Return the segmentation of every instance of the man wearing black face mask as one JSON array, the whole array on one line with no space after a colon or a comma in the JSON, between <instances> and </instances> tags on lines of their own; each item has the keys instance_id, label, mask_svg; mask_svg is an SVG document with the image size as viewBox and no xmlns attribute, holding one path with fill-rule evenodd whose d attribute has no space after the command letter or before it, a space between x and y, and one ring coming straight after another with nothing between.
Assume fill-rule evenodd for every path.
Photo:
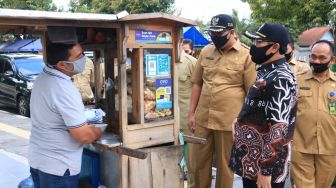
<instances>
[{"instance_id":1,"label":"man wearing black face mask","mask_svg":"<svg viewBox=\"0 0 336 188\"><path fill-rule=\"evenodd\" d=\"M287 46L287 51L285 55L286 60L289 64L290 65L292 70L296 76L302 74L303 74L310 71L310 68L308 64L304 62L296 60L294 56L293 58L294 49L295 51L294 43L294 39L289 34L289 44Z\"/></svg>"},{"instance_id":2,"label":"man wearing black face mask","mask_svg":"<svg viewBox=\"0 0 336 188\"><path fill-rule=\"evenodd\" d=\"M213 44L207 46L202 49L192 77L193 86L188 118L189 122L188 125L191 132L195 133L196 136L202 137L207 139L207 144L203 145L199 144L195 144L193 150L193 156L195 160L195 187L200 188L206 188L211 187L211 181L213 152L216 154L216 165L217 169L216 184L216 188L232 188L233 180L233 174L228 166L233 139L232 138L231 125L233 121L238 114L248 90L255 80L256 74L255 68L248 53L248 48L235 39L233 21L229 15L221 14L212 18L210 27L208 30L213 42Z\"/></svg>"},{"instance_id":3,"label":"man wearing black face mask","mask_svg":"<svg viewBox=\"0 0 336 188\"><path fill-rule=\"evenodd\" d=\"M291 144L295 124L296 102L296 80L294 75L285 59L284 55L287 49L288 39L288 34L285 28L281 25L270 23L264 23L258 30L254 36L246 31L246 36L252 39L254 43L251 47L250 52L252 59L258 66L257 80L250 89L237 120L233 125L234 135L234 143L232 149L230 165L232 170L243 178L243 184L244 188L283 188L286 179L288 175L289 167Z\"/></svg>"},{"instance_id":4,"label":"man wearing black face mask","mask_svg":"<svg viewBox=\"0 0 336 188\"><path fill-rule=\"evenodd\" d=\"M293 142L292 161L292 175L294 184L298 188L319 188L330 187L336 174L336 131L335 127L336 123L336 108L335 104L336 100L336 75L332 72L329 69L335 60L333 44L326 40L322 40L313 44L309 61L312 71L297 77L299 89L297 120Z\"/></svg>"}]
</instances>

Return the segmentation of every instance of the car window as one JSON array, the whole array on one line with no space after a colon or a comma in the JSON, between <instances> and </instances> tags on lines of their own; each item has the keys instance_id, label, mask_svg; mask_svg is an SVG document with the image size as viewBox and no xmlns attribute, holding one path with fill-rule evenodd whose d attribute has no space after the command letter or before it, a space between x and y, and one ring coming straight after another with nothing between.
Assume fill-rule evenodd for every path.
<instances>
[{"instance_id":1,"label":"car window","mask_svg":"<svg viewBox=\"0 0 336 188\"><path fill-rule=\"evenodd\" d=\"M28 57L30 58L26 58L16 59L15 61L15 65L18 71L19 72L24 75L36 75L42 72L43 68L45 65L43 58L37 57Z\"/></svg>"},{"instance_id":2,"label":"car window","mask_svg":"<svg viewBox=\"0 0 336 188\"><path fill-rule=\"evenodd\" d=\"M12 67L10 63L9 62L5 62L4 64L4 68L3 73L5 74L12 75L14 72Z\"/></svg>"},{"instance_id":3,"label":"car window","mask_svg":"<svg viewBox=\"0 0 336 188\"><path fill-rule=\"evenodd\" d=\"M4 59L0 59L0 74L3 74L4 73L4 69L5 61Z\"/></svg>"}]
</instances>

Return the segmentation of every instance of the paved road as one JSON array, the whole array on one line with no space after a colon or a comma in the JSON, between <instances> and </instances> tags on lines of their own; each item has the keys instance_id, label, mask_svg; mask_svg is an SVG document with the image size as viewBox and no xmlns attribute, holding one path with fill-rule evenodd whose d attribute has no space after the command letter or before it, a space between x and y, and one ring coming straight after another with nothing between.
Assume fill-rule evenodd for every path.
<instances>
[{"instance_id":1,"label":"paved road","mask_svg":"<svg viewBox=\"0 0 336 188\"><path fill-rule=\"evenodd\" d=\"M16 188L20 181L26 178L30 175L29 170L29 166L27 160L27 156L29 140L30 129L31 127L30 123L30 119L22 116L18 115L14 109L6 108L0 105L0 170L0 188Z\"/></svg>"}]
</instances>

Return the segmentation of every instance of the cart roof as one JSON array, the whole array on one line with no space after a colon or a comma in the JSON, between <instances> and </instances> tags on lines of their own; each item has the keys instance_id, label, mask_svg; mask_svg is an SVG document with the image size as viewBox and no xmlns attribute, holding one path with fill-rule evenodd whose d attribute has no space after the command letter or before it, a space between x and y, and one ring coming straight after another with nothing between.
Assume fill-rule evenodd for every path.
<instances>
[{"instance_id":1,"label":"cart roof","mask_svg":"<svg viewBox=\"0 0 336 188\"><path fill-rule=\"evenodd\" d=\"M44 19L63 20L78 20L78 21L82 20L90 21L88 20L97 21L97 20L104 21L115 21L118 19L116 14L105 14L85 13L81 13L63 12L41 11L32 10L10 9L0 9L0 18L14 18L31 19L35 19L40 20Z\"/></svg>"},{"instance_id":2,"label":"cart roof","mask_svg":"<svg viewBox=\"0 0 336 188\"><path fill-rule=\"evenodd\" d=\"M28 10L14 9L0 9L0 25L11 25L34 26L61 26L88 27L86 26L95 27L119 27L120 22L149 21L162 21L173 22L179 25L186 26L195 25L194 21L184 18L164 13L152 13L134 14L128 15L127 11L124 11L118 14L107 14L85 13L60 12L44 11Z\"/></svg>"},{"instance_id":3,"label":"cart roof","mask_svg":"<svg viewBox=\"0 0 336 188\"><path fill-rule=\"evenodd\" d=\"M169 14L163 13L144 13L140 14L131 14L121 18L120 21L136 21L153 20L165 20L178 23L184 26L189 26L196 25L196 22L192 20L177 16Z\"/></svg>"}]
</instances>

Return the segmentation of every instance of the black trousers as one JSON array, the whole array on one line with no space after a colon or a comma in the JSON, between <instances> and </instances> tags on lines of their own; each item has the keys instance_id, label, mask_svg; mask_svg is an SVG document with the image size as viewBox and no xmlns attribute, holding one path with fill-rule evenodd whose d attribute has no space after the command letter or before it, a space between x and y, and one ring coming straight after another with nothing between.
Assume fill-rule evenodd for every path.
<instances>
[{"instance_id":1,"label":"black trousers","mask_svg":"<svg viewBox=\"0 0 336 188\"><path fill-rule=\"evenodd\" d=\"M243 188L258 188L257 183L256 185L256 181L247 179L245 178L243 178ZM281 182L283 183L271 183L271 187L274 188L284 188L285 182Z\"/></svg>"}]
</instances>

